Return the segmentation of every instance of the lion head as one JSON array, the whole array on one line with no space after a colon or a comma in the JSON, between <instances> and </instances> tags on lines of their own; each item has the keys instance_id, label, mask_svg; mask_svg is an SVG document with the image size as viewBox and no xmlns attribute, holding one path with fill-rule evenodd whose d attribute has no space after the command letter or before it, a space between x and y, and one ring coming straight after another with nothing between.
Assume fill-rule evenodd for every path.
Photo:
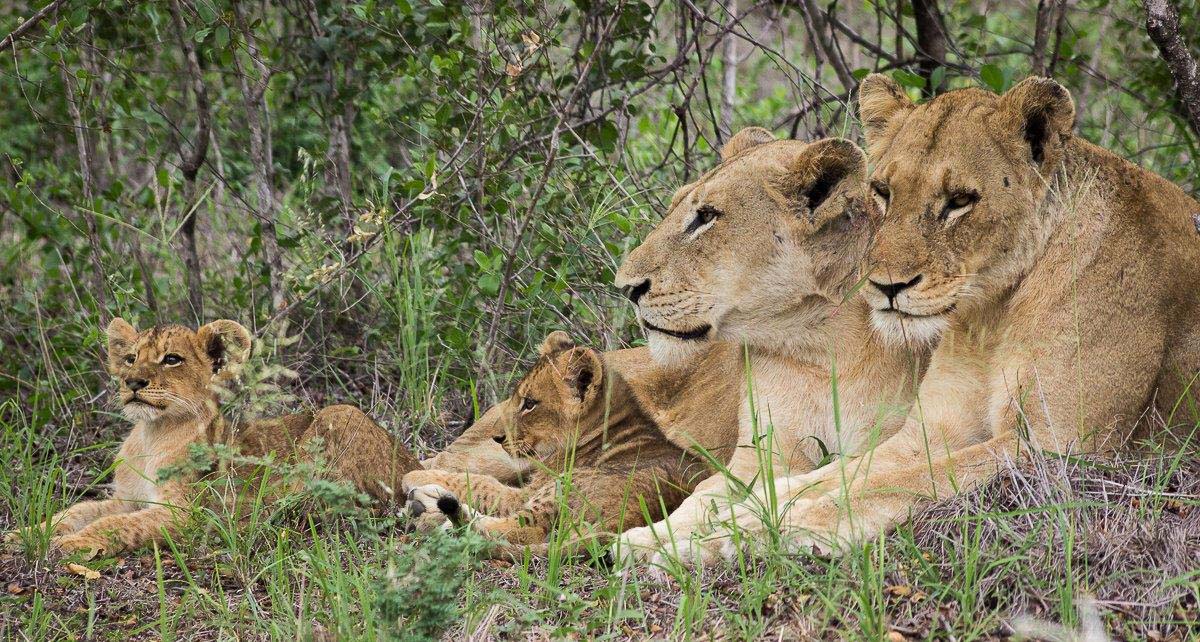
<instances>
[{"instance_id":1,"label":"lion head","mask_svg":"<svg viewBox=\"0 0 1200 642\"><path fill-rule=\"evenodd\" d=\"M1053 225L1044 205L1071 134L1074 109L1068 90L1050 79L1028 78L1000 96L977 88L948 92L917 106L892 79L877 74L866 77L859 90L859 107L872 167L868 183L883 216L871 254L869 285L862 288L876 327L886 336L909 341L932 341L942 333L954 310L990 299L1011 286L1044 246Z\"/></svg>"},{"instance_id":2,"label":"lion head","mask_svg":"<svg viewBox=\"0 0 1200 642\"><path fill-rule=\"evenodd\" d=\"M593 348L576 346L566 333L556 330L545 339L539 351L539 359L516 387L512 395L499 404L503 431L494 437L512 457L546 461L569 450L573 441L577 441L582 430L603 424L603 407L607 401L604 394L605 371L601 355ZM626 402L612 401L614 405Z\"/></svg>"},{"instance_id":3,"label":"lion head","mask_svg":"<svg viewBox=\"0 0 1200 642\"><path fill-rule=\"evenodd\" d=\"M871 237L870 202L864 190L865 156L852 142L832 138L811 143L776 139L763 128L745 128L721 149L722 164L676 192L664 219L623 262L615 282L634 303L656 361L679 362L705 340L724 340L783 348L806 344L815 338L812 332L852 291Z\"/></svg>"},{"instance_id":4,"label":"lion head","mask_svg":"<svg viewBox=\"0 0 1200 642\"><path fill-rule=\"evenodd\" d=\"M242 325L230 320L215 321L195 330L177 325L162 325L140 332L122 318L114 318L107 327L108 351L108 370L119 382L118 398L123 414L132 421L153 421L164 419L211 418L215 410L216 395L212 387L214 382L230 377L248 356L251 346L251 335Z\"/></svg>"}]
</instances>

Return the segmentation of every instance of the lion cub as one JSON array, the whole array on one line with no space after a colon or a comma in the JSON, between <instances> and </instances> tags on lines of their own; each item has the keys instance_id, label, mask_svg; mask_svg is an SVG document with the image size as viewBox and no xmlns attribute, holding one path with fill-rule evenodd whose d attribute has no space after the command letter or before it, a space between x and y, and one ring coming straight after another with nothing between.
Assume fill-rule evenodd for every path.
<instances>
[{"instance_id":1,"label":"lion cub","mask_svg":"<svg viewBox=\"0 0 1200 642\"><path fill-rule=\"evenodd\" d=\"M545 339L537 362L517 386L513 395L496 406L501 415L494 438L515 458L534 461L536 470L523 488L514 488L487 477L433 470L411 472L403 479L409 498L408 510L414 515L441 513L455 522L468 521L475 530L504 539L513 544L545 543L552 528L563 521L594 526L608 533L645 524L646 512L655 521L674 509L710 471L703 459L670 442L637 400L627 382L605 365L600 353L589 347L576 347L566 334L558 330Z\"/></svg>"},{"instance_id":2,"label":"lion cub","mask_svg":"<svg viewBox=\"0 0 1200 642\"><path fill-rule=\"evenodd\" d=\"M120 381L118 399L123 415L135 425L118 452L111 499L79 502L53 516L49 525L53 532L52 547L67 552L83 551L88 556L112 554L162 540L165 532L175 532L181 524L179 509L189 507L197 495L192 486L200 474L175 474L163 479L159 474L186 461L191 444L225 444L236 447L241 455L304 455L301 444L315 437L323 438L323 454L333 476L380 500L386 500L406 472L420 467L415 458L361 411L351 406L332 406L315 413L298 413L228 427L220 414L214 385L232 378L251 350L251 335L242 325L230 320L215 321L195 330L176 325L159 326L141 332L119 317L107 326L109 372Z\"/></svg>"}]
</instances>

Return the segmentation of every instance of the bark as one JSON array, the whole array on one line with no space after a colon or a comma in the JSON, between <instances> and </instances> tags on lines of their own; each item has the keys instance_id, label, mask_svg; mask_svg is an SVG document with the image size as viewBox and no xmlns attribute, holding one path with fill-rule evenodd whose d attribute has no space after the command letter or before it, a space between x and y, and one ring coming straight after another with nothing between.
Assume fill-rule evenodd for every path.
<instances>
[{"instance_id":1,"label":"bark","mask_svg":"<svg viewBox=\"0 0 1200 642\"><path fill-rule=\"evenodd\" d=\"M737 44L738 37L731 32L725 35L722 45L722 92L720 109L722 133L721 140L727 140L733 135L732 131L737 84L738 61ZM737 0L728 0L726 6L729 24L735 23L738 19L738 9Z\"/></svg>"},{"instance_id":2,"label":"bark","mask_svg":"<svg viewBox=\"0 0 1200 642\"><path fill-rule=\"evenodd\" d=\"M1031 74L1038 76L1052 76L1058 60L1058 50L1061 42L1065 12L1065 0L1039 0L1036 15L1033 48L1031 54ZM1052 46L1050 38L1052 29L1055 37ZM1050 58L1048 63L1047 59L1048 45Z\"/></svg>"},{"instance_id":3,"label":"bark","mask_svg":"<svg viewBox=\"0 0 1200 642\"><path fill-rule=\"evenodd\" d=\"M190 152L185 152L184 143L180 142L181 172L184 178L183 199L183 217L180 229L185 270L185 279L191 312L197 322L203 321L203 288L202 267L196 242L196 212L200 206L196 200L196 179L199 171L206 159L211 135L211 114L207 89L193 41L186 32L179 0L171 0L170 9L175 31L183 56L188 79L195 104L196 126L192 139Z\"/></svg>"},{"instance_id":4,"label":"bark","mask_svg":"<svg viewBox=\"0 0 1200 642\"><path fill-rule=\"evenodd\" d=\"M77 154L83 186L83 197L85 204L79 211L86 228L92 266L92 290L102 321L106 321L108 288L106 276L101 257L101 245L96 217L92 209L95 205L96 181L93 163L92 145L89 139L88 132L78 101L79 95L74 76L64 63L60 63L60 70L67 98L67 104L75 136Z\"/></svg>"},{"instance_id":5,"label":"bark","mask_svg":"<svg viewBox=\"0 0 1200 642\"><path fill-rule=\"evenodd\" d=\"M1172 76L1176 98L1180 104L1193 135L1200 139L1200 69L1187 43L1181 35L1180 16L1177 7L1169 0L1146 0L1145 5L1147 16L1147 31L1158 49Z\"/></svg>"},{"instance_id":6,"label":"bark","mask_svg":"<svg viewBox=\"0 0 1200 642\"><path fill-rule=\"evenodd\" d=\"M935 69L945 65L948 39L945 24L936 0L913 0L913 12L916 25L917 49L916 53L920 75L926 80L926 87L929 95L937 95L943 88L944 81L936 86L932 86L932 75Z\"/></svg>"},{"instance_id":7,"label":"bark","mask_svg":"<svg viewBox=\"0 0 1200 642\"><path fill-rule=\"evenodd\" d=\"M276 221L277 209L273 192L273 162L271 146L269 123L266 119L266 107L265 94L270 78L270 72L243 15L240 2L232 2L233 17L245 43L247 57L255 69L256 78L252 81L241 56L234 55L235 66L243 99L250 142L250 157L254 167L252 176L257 198L253 201L252 212L261 225L263 251L265 256L271 311L278 311L284 304L282 289L283 264L276 233Z\"/></svg>"}]
</instances>

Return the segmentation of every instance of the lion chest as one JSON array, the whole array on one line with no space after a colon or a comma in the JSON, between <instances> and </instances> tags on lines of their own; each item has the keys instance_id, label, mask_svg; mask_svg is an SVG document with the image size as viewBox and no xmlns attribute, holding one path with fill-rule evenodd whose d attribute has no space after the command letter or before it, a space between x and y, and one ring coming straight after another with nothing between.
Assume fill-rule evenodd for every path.
<instances>
[{"instance_id":1,"label":"lion chest","mask_svg":"<svg viewBox=\"0 0 1200 642\"><path fill-rule=\"evenodd\" d=\"M176 443L177 439L166 439L149 435L141 427L137 427L124 443L118 453L114 473L114 498L144 504L160 503L162 499L159 480L160 476L168 466L178 461L186 445L181 446Z\"/></svg>"}]
</instances>

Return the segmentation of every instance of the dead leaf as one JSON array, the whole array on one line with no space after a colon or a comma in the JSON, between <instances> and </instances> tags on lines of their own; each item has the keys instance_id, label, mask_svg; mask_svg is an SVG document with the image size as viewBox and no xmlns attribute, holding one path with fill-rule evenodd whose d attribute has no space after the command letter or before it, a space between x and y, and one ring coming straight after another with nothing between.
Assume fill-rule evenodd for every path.
<instances>
[{"instance_id":1,"label":"dead leaf","mask_svg":"<svg viewBox=\"0 0 1200 642\"><path fill-rule=\"evenodd\" d=\"M73 573L83 577L86 580L93 580L101 578L101 574L97 571L77 563L70 563L66 565L66 569Z\"/></svg>"},{"instance_id":2,"label":"dead leaf","mask_svg":"<svg viewBox=\"0 0 1200 642\"><path fill-rule=\"evenodd\" d=\"M510 77L514 78L520 75L523 70L522 66L516 63L508 62L505 67L505 73Z\"/></svg>"},{"instance_id":3,"label":"dead leaf","mask_svg":"<svg viewBox=\"0 0 1200 642\"><path fill-rule=\"evenodd\" d=\"M885 588L885 592L898 597L907 597L912 595L913 591L912 587L907 585L893 585Z\"/></svg>"},{"instance_id":4,"label":"dead leaf","mask_svg":"<svg viewBox=\"0 0 1200 642\"><path fill-rule=\"evenodd\" d=\"M521 37L528 50L531 52L535 51L540 48L542 44L540 36L538 33L532 31L524 32Z\"/></svg>"},{"instance_id":5,"label":"dead leaf","mask_svg":"<svg viewBox=\"0 0 1200 642\"><path fill-rule=\"evenodd\" d=\"M15 595L19 595L25 591L25 588L14 582L9 584L6 589L9 594Z\"/></svg>"}]
</instances>

